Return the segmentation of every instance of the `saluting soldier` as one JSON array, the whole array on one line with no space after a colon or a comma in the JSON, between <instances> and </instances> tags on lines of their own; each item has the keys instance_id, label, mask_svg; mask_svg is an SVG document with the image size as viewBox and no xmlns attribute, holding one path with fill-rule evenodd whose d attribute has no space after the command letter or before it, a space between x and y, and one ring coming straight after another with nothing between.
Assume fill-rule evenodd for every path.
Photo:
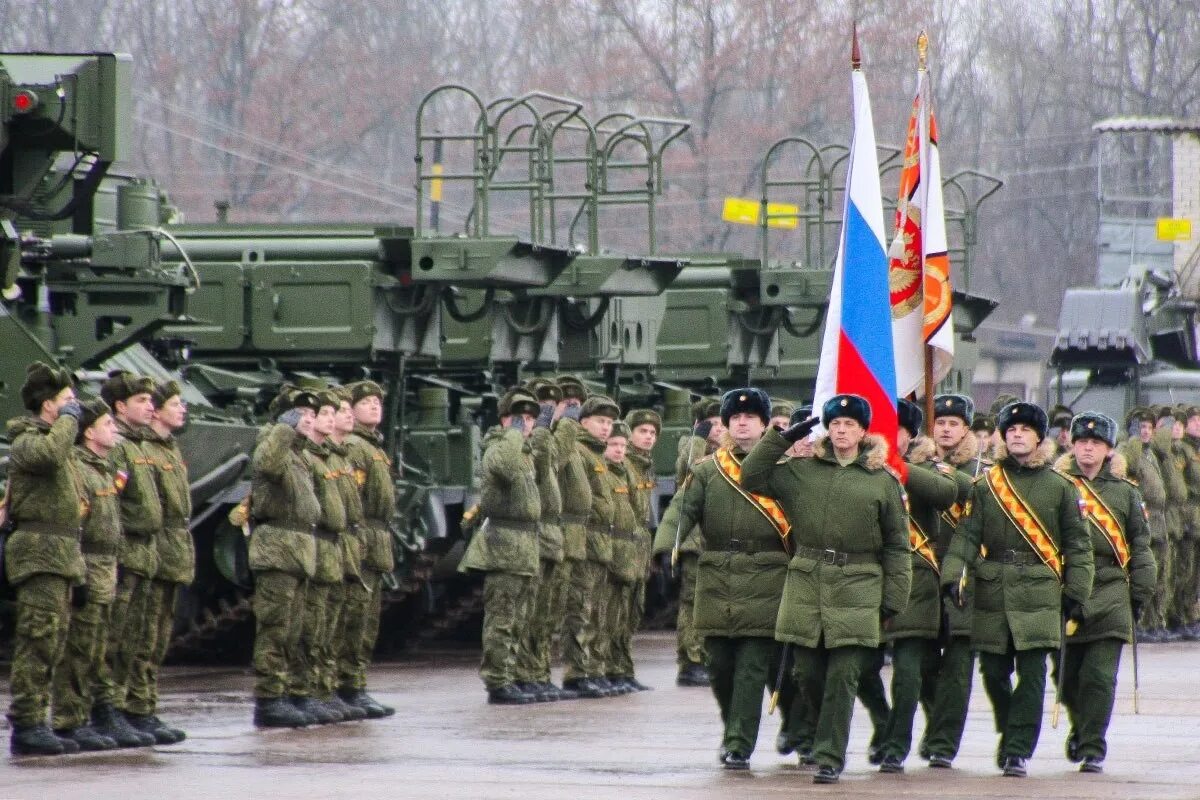
<instances>
[{"instance_id":1,"label":"saluting soldier","mask_svg":"<svg viewBox=\"0 0 1200 800\"><path fill-rule=\"evenodd\" d=\"M1015 402L1001 409L996 425L1004 440L996 461L973 486L970 510L955 533L941 575L943 589L954 604L959 602L961 572L969 568L975 587L972 642L980 653L981 669L1000 738L996 761L1005 776L1024 777L1040 733L1046 675L1046 657L1060 646L1065 618L1077 617L1092 588L1093 566L1091 543L1082 517L1079 496L1073 484L1050 467L1055 441L1046 437L1048 424L1045 412L1033 403ZM1018 679L1014 688L1010 680L1015 669Z\"/></svg>"},{"instance_id":2,"label":"saluting soldier","mask_svg":"<svg viewBox=\"0 0 1200 800\"><path fill-rule=\"evenodd\" d=\"M1057 671L1071 726L1066 745L1069 760L1081 763L1080 772L1101 773L1108 746L1105 738L1114 703L1118 669L1123 643L1133 643L1134 619L1153 595L1155 574L1146 509L1136 485L1126 478L1124 457L1115 451L1117 422L1102 414L1090 412L1076 416L1071 425L1073 455L1063 455L1054 466L1076 486L1083 502L1095 567L1093 589L1082 609L1082 620L1077 630L1067 636L1064 662Z\"/></svg>"},{"instance_id":3,"label":"saluting soldier","mask_svg":"<svg viewBox=\"0 0 1200 800\"><path fill-rule=\"evenodd\" d=\"M631 621L636 605L635 595L649 565L644 558L645 548L639 540L645 532L633 500L636 489L633 476L627 467L626 456L630 431L623 421L615 421L605 444L604 458L607 471L600 476L611 492L613 501L612 558L609 564L609 588L607 628L601 632L608 644L608 656L603 669L605 677L612 686L623 694L646 688L636 680L632 652L632 635L636 623Z\"/></svg>"},{"instance_id":4,"label":"saluting soldier","mask_svg":"<svg viewBox=\"0 0 1200 800\"><path fill-rule=\"evenodd\" d=\"M779 502L792 526L794 553L789 566L776 629L776 638L793 646L796 678L803 700L818 710L812 756L819 766L813 782L825 784L837 782L844 765L854 700L863 671L868 668L880 643L882 623L906 608L911 580L911 560L904 506L898 481L885 468L889 445L880 435L867 433L871 417L870 404L860 396L841 394L829 399L823 407L821 421L830 433L814 446L814 457L780 461L780 457L816 425L815 418L795 425L783 432L771 430L756 444L743 463L742 487L749 492L766 495Z\"/></svg>"},{"instance_id":5,"label":"saluting soldier","mask_svg":"<svg viewBox=\"0 0 1200 800\"><path fill-rule=\"evenodd\" d=\"M891 706L882 743L880 772L901 773L911 746L913 721L919 701L929 708L932 704L939 658L938 640L942 625L941 595L939 586L940 560L937 553L940 514L956 503L959 485L952 476L953 468L935 459L936 447L932 440L921 435L923 412L915 403L899 398L897 450L906 454L907 478L905 485L909 510L908 535L912 556L912 582L906 607L885 625L885 637L894 647L891 690Z\"/></svg>"},{"instance_id":6,"label":"saluting soldier","mask_svg":"<svg viewBox=\"0 0 1200 800\"><path fill-rule=\"evenodd\" d=\"M772 412L768 395L754 387L727 391L721 402L721 418L726 431L721 448L697 462L678 503L680 520L687 530L699 527L702 551L697 562L696 630L704 638L712 689L719 707L724 728L719 758L726 769L746 770L758 736L763 693L777 661L779 646L773 637L788 563L788 538L791 527L779 502L766 496L752 494L741 485L743 459L763 435Z\"/></svg>"},{"instance_id":7,"label":"saluting soldier","mask_svg":"<svg viewBox=\"0 0 1200 800\"><path fill-rule=\"evenodd\" d=\"M485 573L481 676L491 704L526 704L539 699L518 689L517 680L519 643L531 618L539 571L538 533L541 508L533 459L527 442L541 409L533 397L515 389L502 397L499 404L500 424L486 433L481 464L480 525L471 538L458 569L463 572L474 570Z\"/></svg>"},{"instance_id":8,"label":"saluting soldier","mask_svg":"<svg viewBox=\"0 0 1200 800\"><path fill-rule=\"evenodd\" d=\"M1140 406L1131 409L1126 418L1128 437L1118 448L1125 460L1128 478L1136 482L1149 514L1150 545L1156 565L1156 575L1153 595L1143 608L1141 620L1134 620L1141 628L1135 632L1140 641L1161 642L1166 631L1166 609L1167 587L1170 582L1170 550L1166 519L1167 507L1167 492L1159 461L1151 445L1156 420L1152 409Z\"/></svg>"},{"instance_id":9,"label":"saluting soldier","mask_svg":"<svg viewBox=\"0 0 1200 800\"><path fill-rule=\"evenodd\" d=\"M86 604L85 565L80 542L86 495L73 450L83 410L75 399L70 371L39 362L28 365L19 396L30 415L9 420L5 431L12 445L3 507L15 529L6 542L4 565L8 581L16 589L16 618L10 672L11 701L7 717L12 727L9 747L14 755L51 755L80 752L80 745L74 739L57 737L46 724L54 676L61 660L71 618L71 607Z\"/></svg>"}]
</instances>

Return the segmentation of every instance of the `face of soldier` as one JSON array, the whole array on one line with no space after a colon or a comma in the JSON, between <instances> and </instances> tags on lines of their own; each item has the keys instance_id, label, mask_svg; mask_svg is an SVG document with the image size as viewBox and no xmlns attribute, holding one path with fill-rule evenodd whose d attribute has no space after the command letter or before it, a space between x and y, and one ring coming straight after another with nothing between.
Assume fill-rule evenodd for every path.
<instances>
[{"instance_id":1,"label":"face of soldier","mask_svg":"<svg viewBox=\"0 0 1200 800\"><path fill-rule=\"evenodd\" d=\"M355 424L355 416L351 404L347 401L341 401L334 421L334 431L335 435L345 435L352 432Z\"/></svg>"},{"instance_id":2,"label":"face of soldier","mask_svg":"<svg viewBox=\"0 0 1200 800\"><path fill-rule=\"evenodd\" d=\"M155 410L155 419L170 430L177 430L183 427L186 421L187 406L179 395L174 395L166 400L161 407Z\"/></svg>"},{"instance_id":3,"label":"face of soldier","mask_svg":"<svg viewBox=\"0 0 1200 800\"><path fill-rule=\"evenodd\" d=\"M1138 423L1138 437L1144 445L1151 442L1155 428L1153 423L1146 421L1142 421Z\"/></svg>"},{"instance_id":4,"label":"face of soldier","mask_svg":"<svg viewBox=\"0 0 1200 800\"><path fill-rule=\"evenodd\" d=\"M119 400L114 403L117 416L132 426L144 426L149 425L153 418L155 412L152 397L149 393L139 393L132 396L123 401Z\"/></svg>"},{"instance_id":5,"label":"face of soldier","mask_svg":"<svg viewBox=\"0 0 1200 800\"><path fill-rule=\"evenodd\" d=\"M628 444L628 440L623 436L610 436L606 442L605 459L613 463L623 463L625 459Z\"/></svg>"},{"instance_id":6,"label":"face of soldier","mask_svg":"<svg viewBox=\"0 0 1200 800\"><path fill-rule=\"evenodd\" d=\"M912 436L906 427L899 427L897 433L897 449L901 456L907 453L912 441Z\"/></svg>"},{"instance_id":7,"label":"face of soldier","mask_svg":"<svg viewBox=\"0 0 1200 800\"><path fill-rule=\"evenodd\" d=\"M41 416L48 422L52 423L57 420L61 408L68 403L76 399L76 397L72 387L66 387L52 398L44 401L41 410Z\"/></svg>"},{"instance_id":8,"label":"face of soldier","mask_svg":"<svg viewBox=\"0 0 1200 800\"><path fill-rule=\"evenodd\" d=\"M1181 422L1177 420L1173 420L1172 435L1172 440L1181 440L1183 437L1186 430L1185 425Z\"/></svg>"},{"instance_id":9,"label":"face of soldier","mask_svg":"<svg viewBox=\"0 0 1200 800\"><path fill-rule=\"evenodd\" d=\"M580 424L593 436L602 441L607 441L611 433L614 422L612 417L599 414L592 414L580 420Z\"/></svg>"},{"instance_id":10,"label":"face of soldier","mask_svg":"<svg viewBox=\"0 0 1200 800\"><path fill-rule=\"evenodd\" d=\"M315 423L316 414L311 408L298 408L301 417L295 428L298 434L307 437L311 434Z\"/></svg>"},{"instance_id":11,"label":"face of soldier","mask_svg":"<svg viewBox=\"0 0 1200 800\"><path fill-rule=\"evenodd\" d=\"M117 443L120 437L115 421L111 414L104 414L93 423L89 428L84 431L84 443L93 452L101 456L106 456Z\"/></svg>"},{"instance_id":12,"label":"face of soldier","mask_svg":"<svg viewBox=\"0 0 1200 800\"><path fill-rule=\"evenodd\" d=\"M723 435L726 429L720 416L712 416L706 420L713 425L707 437L707 442L714 446L718 446Z\"/></svg>"},{"instance_id":13,"label":"face of soldier","mask_svg":"<svg viewBox=\"0 0 1200 800\"><path fill-rule=\"evenodd\" d=\"M381 423L383 410L381 398L373 395L364 398L353 404L353 413L357 423L369 428L375 428Z\"/></svg>"},{"instance_id":14,"label":"face of soldier","mask_svg":"<svg viewBox=\"0 0 1200 800\"><path fill-rule=\"evenodd\" d=\"M746 450L761 438L767 427L760 416L755 414L740 412L730 416L728 431L731 437L741 449Z\"/></svg>"},{"instance_id":15,"label":"face of soldier","mask_svg":"<svg viewBox=\"0 0 1200 800\"><path fill-rule=\"evenodd\" d=\"M977 450L981 450L985 451L994 444L995 440L994 433L986 431L976 431L975 434L977 442Z\"/></svg>"},{"instance_id":16,"label":"face of soldier","mask_svg":"<svg viewBox=\"0 0 1200 800\"><path fill-rule=\"evenodd\" d=\"M966 434L968 429L967 425L962 418L955 416L944 416L935 418L932 431L934 442L944 453L952 450L959 445Z\"/></svg>"},{"instance_id":17,"label":"face of soldier","mask_svg":"<svg viewBox=\"0 0 1200 800\"><path fill-rule=\"evenodd\" d=\"M1032 455L1039 442L1039 437L1036 431L1031 427L1022 423L1016 423L1009 427L1004 434L1004 439L1008 452L1020 462Z\"/></svg>"},{"instance_id":18,"label":"face of soldier","mask_svg":"<svg viewBox=\"0 0 1200 800\"><path fill-rule=\"evenodd\" d=\"M856 420L849 417L837 417L830 421L828 428L829 439L836 453L843 456L855 452L866 434L866 429Z\"/></svg>"},{"instance_id":19,"label":"face of soldier","mask_svg":"<svg viewBox=\"0 0 1200 800\"><path fill-rule=\"evenodd\" d=\"M1059 427L1056 432L1055 437L1058 444L1064 449L1070 447L1070 426L1068 424Z\"/></svg>"},{"instance_id":20,"label":"face of soldier","mask_svg":"<svg viewBox=\"0 0 1200 800\"><path fill-rule=\"evenodd\" d=\"M1200 438L1200 416L1193 415L1188 417L1186 424L1186 432L1189 437Z\"/></svg>"},{"instance_id":21,"label":"face of soldier","mask_svg":"<svg viewBox=\"0 0 1200 800\"><path fill-rule=\"evenodd\" d=\"M652 450L657 440L658 432L654 425L649 423L644 423L635 427L631 432L630 444L644 451Z\"/></svg>"},{"instance_id":22,"label":"face of soldier","mask_svg":"<svg viewBox=\"0 0 1200 800\"><path fill-rule=\"evenodd\" d=\"M1099 470L1111 449L1107 443L1094 438L1089 437L1075 440L1072 446L1074 456L1077 464L1084 472L1092 476Z\"/></svg>"},{"instance_id":23,"label":"face of soldier","mask_svg":"<svg viewBox=\"0 0 1200 800\"><path fill-rule=\"evenodd\" d=\"M790 416L772 416L768 423L768 427L773 427L785 430L790 426Z\"/></svg>"},{"instance_id":24,"label":"face of soldier","mask_svg":"<svg viewBox=\"0 0 1200 800\"><path fill-rule=\"evenodd\" d=\"M335 418L337 413L334 407L329 405L322 405L315 417L310 435L318 441L322 441L334 432Z\"/></svg>"}]
</instances>

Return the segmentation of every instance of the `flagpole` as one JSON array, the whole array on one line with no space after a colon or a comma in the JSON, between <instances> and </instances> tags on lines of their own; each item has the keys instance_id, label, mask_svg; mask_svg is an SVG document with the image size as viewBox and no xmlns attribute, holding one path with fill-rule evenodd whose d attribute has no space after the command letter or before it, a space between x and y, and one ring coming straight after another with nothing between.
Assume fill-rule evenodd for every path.
<instances>
[{"instance_id":1,"label":"flagpole","mask_svg":"<svg viewBox=\"0 0 1200 800\"><path fill-rule=\"evenodd\" d=\"M934 388L933 371L935 358L932 346L927 343L923 346L924 364L924 397L925 423L927 431L932 429L934 417ZM922 29L917 39L918 63L918 71L921 75L926 71L928 44L927 34ZM924 281L924 269L921 270L920 280ZM928 120L924 120L924 129L928 129ZM927 106L922 108L922 113L928 113ZM924 268L924 253L922 253L921 260ZM922 174L922 180L926 180L928 176Z\"/></svg>"}]
</instances>

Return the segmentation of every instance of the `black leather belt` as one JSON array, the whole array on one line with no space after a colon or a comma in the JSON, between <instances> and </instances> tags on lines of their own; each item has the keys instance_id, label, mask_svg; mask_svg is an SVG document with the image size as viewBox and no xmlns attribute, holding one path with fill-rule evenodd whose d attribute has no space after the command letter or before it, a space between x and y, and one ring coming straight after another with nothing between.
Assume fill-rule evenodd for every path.
<instances>
[{"instance_id":1,"label":"black leather belt","mask_svg":"<svg viewBox=\"0 0 1200 800\"><path fill-rule=\"evenodd\" d=\"M712 548L715 552L723 552L747 554L751 554L767 552L774 552L785 553L781 543L773 543L770 545L763 544L762 546L755 542L736 539L730 539L724 545Z\"/></svg>"},{"instance_id":2,"label":"black leather belt","mask_svg":"<svg viewBox=\"0 0 1200 800\"><path fill-rule=\"evenodd\" d=\"M1023 566L1029 566L1043 563L1039 555L1036 553L1028 551L1006 550L997 552L989 551L984 560L1005 564L1009 564Z\"/></svg>"},{"instance_id":3,"label":"black leather belt","mask_svg":"<svg viewBox=\"0 0 1200 800\"><path fill-rule=\"evenodd\" d=\"M540 529L539 523L535 522L490 518L491 524L500 527L532 533L538 533Z\"/></svg>"},{"instance_id":4,"label":"black leather belt","mask_svg":"<svg viewBox=\"0 0 1200 800\"><path fill-rule=\"evenodd\" d=\"M846 553L837 551L830 548L825 549L802 546L797 546L795 554L801 557L814 559L820 563L837 566L844 566L852 564L880 564L879 556L874 553Z\"/></svg>"}]
</instances>

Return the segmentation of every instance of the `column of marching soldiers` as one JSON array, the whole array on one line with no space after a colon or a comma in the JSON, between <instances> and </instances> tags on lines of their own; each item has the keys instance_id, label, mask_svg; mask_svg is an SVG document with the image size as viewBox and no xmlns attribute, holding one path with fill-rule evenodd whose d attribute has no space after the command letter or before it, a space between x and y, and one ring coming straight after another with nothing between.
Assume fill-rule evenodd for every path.
<instances>
[{"instance_id":1,"label":"column of marching soldiers","mask_svg":"<svg viewBox=\"0 0 1200 800\"><path fill-rule=\"evenodd\" d=\"M9 716L12 754L49 755L179 743L187 734L157 717L159 671L170 642L179 590L194 579L195 555L190 530L190 483L174 433L185 425L187 411L179 385L121 371L111 372L95 400L77 400L70 371L35 361L28 369L20 396L30 415L9 420L10 459L2 509L9 535L3 550L6 578L17 594ZM250 496L230 514L231 521L250 530L249 562L255 577L254 724L261 727L292 727L387 716L395 712L366 693L366 674L378 630L384 576L394 568L390 526L395 504L392 468L376 429L382 417L383 389L369 380L310 391L288 384L273 401L253 455Z\"/></svg>"}]
</instances>

